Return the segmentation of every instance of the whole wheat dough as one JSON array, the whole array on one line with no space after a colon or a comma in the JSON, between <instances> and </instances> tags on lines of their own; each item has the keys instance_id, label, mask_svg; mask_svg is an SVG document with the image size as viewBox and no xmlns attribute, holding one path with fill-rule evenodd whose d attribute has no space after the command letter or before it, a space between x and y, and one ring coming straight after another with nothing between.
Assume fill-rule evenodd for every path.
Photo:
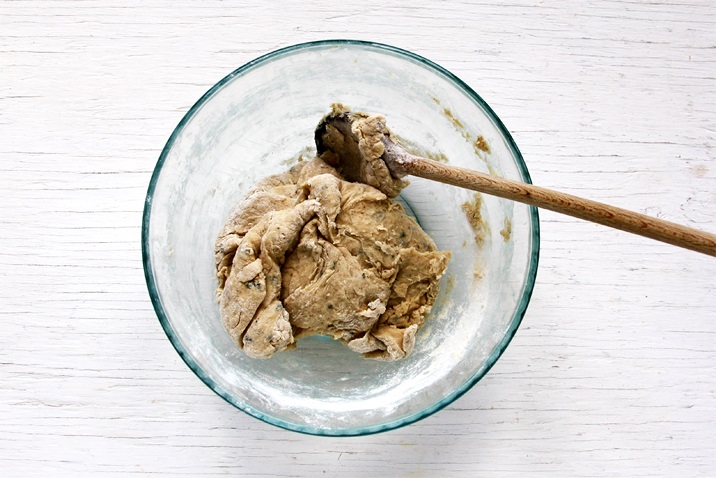
<instances>
[{"instance_id":1,"label":"whole wheat dough","mask_svg":"<svg viewBox=\"0 0 716 478\"><path fill-rule=\"evenodd\" d=\"M402 207L371 185L346 181L327 161L336 161L333 156L300 163L285 173L269 177L260 182L236 208L218 237L215 250L221 317L234 342L250 357L265 358L293 346L299 338L320 334L333 337L367 358L387 360L401 359L412 351L417 330L423 325L439 291L439 280L445 271L451 254L438 251L434 243L413 219L406 215ZM388 180L392 194L406 183ZM361 146L369 148L370 135L366 134ZM377 148L372 154L383 154ZM370 128L371 120L363 126Z\"/></svg>"}]
</instances>

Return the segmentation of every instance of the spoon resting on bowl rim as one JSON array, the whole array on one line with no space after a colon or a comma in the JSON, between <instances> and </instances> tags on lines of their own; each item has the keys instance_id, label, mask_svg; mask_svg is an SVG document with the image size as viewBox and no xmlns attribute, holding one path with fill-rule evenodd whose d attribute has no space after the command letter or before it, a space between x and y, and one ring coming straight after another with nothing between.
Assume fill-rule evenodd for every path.
<instances>
[{"instance_id":1,"label":"spoon resting on bowl rim","mask_svg":"<svg viewBox=\"0 0 716 478\"><path fill-rule=\"evenodd\" d=\"M408 153L392 137L382 116L351 112L341 105L334 105L332 111L321 120L315 132L315 138L318 154L335 166L347 180L363 182L377 188L390 197L394 197L400 189L403 176L412 175L496 196L564 214L716 257L716 234L710 233L631 211L541 187L480 172L448 165Z\"/></svg>"}]
</instances>

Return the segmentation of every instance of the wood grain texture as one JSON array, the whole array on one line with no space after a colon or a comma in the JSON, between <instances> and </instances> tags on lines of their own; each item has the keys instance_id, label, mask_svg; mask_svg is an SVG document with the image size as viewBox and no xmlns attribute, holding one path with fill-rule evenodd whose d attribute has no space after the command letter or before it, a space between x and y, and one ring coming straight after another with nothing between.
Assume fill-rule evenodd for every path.
<instances>
[{"instance_id":1,"label":"wood grain texture","mask_svg":"<svg viewBox=\"0 0 716 478\"><path fill-rule=\"evenodd\" d=\"M621 230L690 250L716 257L716 235L654 217L530 184L507 179L494 175L452 166L403 152L392 157L387 148L384 157L391 171L397 171L404 175L412 175L512 200Z\"/></svg>"},{"instance_id":2,"label":"wood grain texture","mask_svg":"<svg viewBox=\"0 0 716 478\"><path fill-rule=\"evenodd\" d=\"M702 229L716 231L716 6L712 0L562 2L522 1L321 2L314 0L274 6L271 2L4 1L0 5L0 338L0 468L6 477L137 475L335 476L339 471L346 476L713 476L716 472L716 262L698 254L548 212L542 212L542 247L537 286L521 329L501 360L474 389L443 411L409 427L379 435L350 439L313 438L274 428L238 412L206 388L181 361L162 332L148 299L141 266L140 221L147 184L160 150L183 114L211 85L243 63L276 48L303 41L341 37L378 41L415 51L451 70L478 91L507 125L525 157L535 183Z\"/></svg>"}]
</instances>

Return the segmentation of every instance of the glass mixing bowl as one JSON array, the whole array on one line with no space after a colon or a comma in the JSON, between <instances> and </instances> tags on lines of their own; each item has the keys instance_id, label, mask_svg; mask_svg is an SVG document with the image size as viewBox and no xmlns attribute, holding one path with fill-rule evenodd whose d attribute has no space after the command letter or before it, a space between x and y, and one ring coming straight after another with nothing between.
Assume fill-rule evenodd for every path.
<instances>
[{"instance_id":1,"label":"glass mixing bowl","mask_svg":"<svg viewBox=\"0 0 716 478\"><path fill-rule=\"evenodd\" d=\"M441 284L441 291L426 326L419 332L413 354L399 362L368 361L339 343L321 336L299 341L297 348L264 360L250 359L237 348L223 328L216 299L213 248L217 234L234 206L262 177L284 171L301 157L310 157L314 148L314 128L335 101L359 111L383 113L390 128L410 150L456 165L528 182L530 176L514 141L494 112L472 89L448 71L414 53L375 43L337 40L301 44L275 51L242 66L215 85L192 107L173 132L159 158L148 189L142 227L143 263L151 300L165 332L185 362L212 390L244 412L275 425L300 432L321 435L360 435L388 430L417 421L448 405L475 384L495 364L516 331L528 304L538 267L539 227L537 209L486 195L476 209L485 223L477 238L461 205L474 199L474 192L413 177L399 199L442 250L452 250L452 259Z\"/></svg>"}]
</instances>

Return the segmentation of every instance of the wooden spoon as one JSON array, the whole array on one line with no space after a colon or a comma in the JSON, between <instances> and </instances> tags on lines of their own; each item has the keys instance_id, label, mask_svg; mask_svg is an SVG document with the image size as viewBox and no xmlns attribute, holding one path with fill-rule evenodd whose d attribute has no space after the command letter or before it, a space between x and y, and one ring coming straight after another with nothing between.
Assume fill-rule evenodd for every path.
<instances>
[{"instance_id":1,"label":"wooden spoon","mask_svg":"<svg viewBox=\"0 0 716 478\"><path fill-rule=\"evenodd\" d=\"M383 151L380 158L387 168L393 181L406 175L412 175L508 199L557 212L625 231L716 257L716 235L642 214L533 185L471 170L448 165L410 154L393 141L381 117L362 115L334 109L333 113L323 119L316 130L316 142L319 155L331 150L339 159L341 172L347 180L372 183L365 178L367 168L373 181L377 175L375 164L366 166L366 162L376 158L365 158L365 148L358 147L361 139L356 136L355 122L378 118L378 122L373 121L373 129L382 127L382 131L375 131L383 144ZM334 137L338 132L340 137L340 147L336 147ZM372 184L382 190L381 185Z\"/></svg>"}]
</instances>

